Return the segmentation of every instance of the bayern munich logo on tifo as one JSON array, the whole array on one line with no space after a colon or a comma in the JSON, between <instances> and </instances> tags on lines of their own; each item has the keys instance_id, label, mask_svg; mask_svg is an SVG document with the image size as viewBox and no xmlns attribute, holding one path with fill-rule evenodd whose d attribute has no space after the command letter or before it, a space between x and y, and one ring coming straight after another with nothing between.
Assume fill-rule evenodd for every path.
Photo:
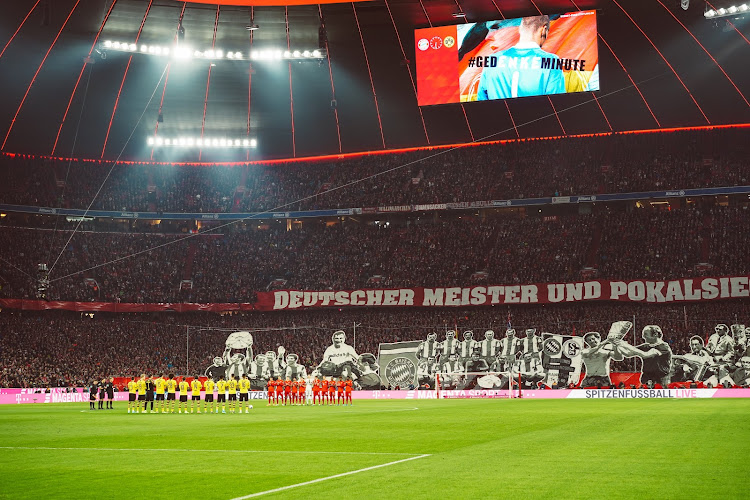
<instances>
[{"instance_id":1,"label":"bayern munich logo on tifo","mask_svg":"<svg viewBox=\"0 0 750 500\"><path fill-rule=\"evenodd\" d=\"M437 36L435 36L431 38L429 43L431 48L436 50L440 49L443 45L443 41L441 37Z\"/></svg>"},{"instance_id":2,"label":"bayern munich logo on tifo","mask_svg":"<svg viewBox=\"0 0 750 500\"><path fill-rule=\"evenodd\" d=\"M553 338L550 338L543 342L543 351L550 356L555 356L559 355L562 350L562 346L559 341Z\"/></svg>"},{"instance_id":3,"label":"bayern munich logo on tifo","mask_svg":"<svg viewBox=\"0 0 750 500\"><path fill-rule=\"evenodd\" d=\"M404 357L399 357L390 361L386 367L385 376L390 385L407 386L413 382L416 371L416 367L413 361Z\"/></svg>"},{"instance_id":4,"label":"bayern munich logo on tifo","mask_svg":"<svg viewBox=\"0 0 750 500\"><path fill-rule=\"evenodd\" d=\"M430 45L429 41L425 38L423 38L418 41L417 47L418 45L419 50L424 51L428 49Z\"/></svg>"}]
</instances>

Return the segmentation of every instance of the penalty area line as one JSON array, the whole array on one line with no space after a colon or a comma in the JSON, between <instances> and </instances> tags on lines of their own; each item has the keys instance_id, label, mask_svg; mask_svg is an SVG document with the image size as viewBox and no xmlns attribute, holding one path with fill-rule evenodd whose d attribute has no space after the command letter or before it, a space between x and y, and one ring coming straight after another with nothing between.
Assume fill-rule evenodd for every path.
<instances>
[{"instance_id":1,"label":"penalty area line","mask_svg":"<svg viewBox=\"0 0 750 500\"><path fill-rule=\"evenodd\" d=\"M243 500L260 496L284 491L329 480L347 476L355 474L402 463L431 456L430 454L423 454L421 455L415 456L399 460L351 471L312 480L264 491L251 494L245 496L237 497L231 500Z\"/></svg>"},{"instance_id":2,"label":"penalty area line","mask_svg":"<svg viewBox=\"0 0 750 500\"><path fill-rule=\"evenodd\" d=\"M292 450L242 450L220 449L193 449L171 448L109 448L87 447L36 447L14 446L0 446L0 449L15 450L39 450L52 451L56 450L67 451L102 451L125 452L180 452L203 453L207 452L226 453L262 453L285 454L321 454L344 455L368 455L372 456L383 455L390 455L411 456L407 460L424 457L430 455L421 455L409 453L395 452L367 452L345 451L314 451Z\"/></svg>"}]
</instances>

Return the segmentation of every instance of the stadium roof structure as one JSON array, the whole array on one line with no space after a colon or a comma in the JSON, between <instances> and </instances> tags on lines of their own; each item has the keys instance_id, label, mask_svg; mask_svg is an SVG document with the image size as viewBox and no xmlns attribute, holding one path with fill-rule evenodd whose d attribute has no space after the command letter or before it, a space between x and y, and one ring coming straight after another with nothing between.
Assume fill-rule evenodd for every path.
<instances>
[{"instance_id":1,"label":"stadium roof structure","mask_svg":"<svg viewBox=\"0 0 750 500\"><path fill-rule=\"evenodd\" d=\"M173 0L18 0L4 3L0 20L0 138L3 152L94 158L175 161L234 161L298 157L488 140L750 122L750 71L750 16L706 20L703 14L704 2L694 2L685 12L676 0L383 0L313 4L298 0L280 6L273 0L187 3ZM414 28L597 8L601 92L583 93L487 102L418 107L415 93ZM147 141L158 129L158 136L258 141L255 148L153 148ZM190 52L184 59L159 56L153 52L173 45L177 37Z\"/></svg>"}]
</instances>

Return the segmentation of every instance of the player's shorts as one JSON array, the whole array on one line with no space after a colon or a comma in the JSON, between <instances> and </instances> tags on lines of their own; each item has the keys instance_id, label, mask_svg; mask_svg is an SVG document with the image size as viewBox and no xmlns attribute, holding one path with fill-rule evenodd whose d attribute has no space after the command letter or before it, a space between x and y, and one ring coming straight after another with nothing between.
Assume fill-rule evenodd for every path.
<instances>
[{"instance_id":1,"label":"player's shorts","mask_svg":"<svg viewBox=\"0 0 750 500\"><path fill-rule=\"evenodd\" d=\"M237 399L237 394L235 393L230 393L229 396L229 401L236 401Z\"/></svg>"},{"instance_id":2,"label":"player's shorts","mask_svg":"<svg viewBox=\"0 0 750 500\"><path fill-rule=\"evenodd\" d=\"M150 392L146 394L146 401L154 401L154 393L152 392Z\"/></svg>"},{"instance_id":3,"label":"player's shorts","mask_svg":"<svg viewBox=\"0 0 750 500\"><path fill-rule=\"evenodd\" d=\"M198 400L199 402L200 398L200 395L192 395L191 400L194 401Z\"/></svg>"},{"instance_id":4,"label":"player's shorts","mask_svg":"<svg viewBox=\"0 0 750 500\"><path fill-rule=\"evenodd\" d=\"M249 401L249 394L247 393L240 393L239 396L239 401Z\"/></svg>"},{"instance_id":5,"label":"player's shorts","mask_svg":"<svg viewBox=\"0 0 750 500\"><path fill-rule=\"evenodd\" d=\"M214 397L213 393L209 393L211 394L206 394L204 400L206 402L212 402L214 401Z\"/></svg>"},{"instance_id":6,"label":"player's shorts","mask_svg":"<svg viewBox=\"0 0 750 500\"><path fill-rule=\"evenodd\" d=\"M176 400L176 393L168 393L166 398L168 401L171 400Z\"/></svg>"},{"instance_id":7,"label":"player's shorts","mask_svg":"<svg viewBox=\"0 0 750 500\"><path fill-rule=\"evenodd\" d=\"M103 392L99 392L98 397L101 400L105 399L105 394L107 393Z\"/></svg>"},{"instance_id":8,"label":"player's shorts","mask_svg":"<svg viewBox=\"0 0 750 500\"><path fill-rule=\"evenodd\" d=\"M180 395L180 397L179 401L182 402L187 402L187 395Z\"/></svg>"},{"instance_id":9,"label":"player's shorts","mask_svg":"<svg viewBox=\"0 0 750 500\"><path fill-rule=\"evenodd\" d=\"M90 396L90 401L96 401L96 393L91 393Z\"/></svg>"},{"instance_id":10,"label":"player's shorts","mask_svg":"<svg viewBox=\"0 0 750 500\"><path fill-rule=\"evenodd\" d=\"M106 394L107 398L108 399L113 400L114 398L114 394L113 392L109 392Z\"/></svg>"},{"instance_id":11,"label":"player's shorts","mask_svg":"<svg viewBox=\"0 0 750 500\"><path fill-rule=\"evenodd\" d=\"M165 394L159 394L157 393L155 397L157 401L161 401L165 400Z\"/></svg>"},{"instance_id":12,"label":"player's shorts","mask_svg":"<svg viewBox=\"0 0 750 500\"><path fill-rule=\"evenodd\" d=\"M146 399L146 395L144 394L139 394L138 397L138 401L145 401Z\"/></svg>"},{"instance_id":13,"label":"player's shorts","mask_svg":"<svg viewBox=\"0 0 750 500\"><path fill-rule=\"evenodd\" d=\"M133 393L129 393L129 397L128 401L132 402L137 400L136 399L137 395Z\"/></svg>"},{"instance_id":14,"label":"player's shorts","mask_svg":"<svg viewBox=\"0 0 750 500\"><path fill-rule=\"evenodd\" d=\"M220 403L226 402L226 394L224 393L219 393L217 396L217 402Z\"/></svg>"}]
</instances>

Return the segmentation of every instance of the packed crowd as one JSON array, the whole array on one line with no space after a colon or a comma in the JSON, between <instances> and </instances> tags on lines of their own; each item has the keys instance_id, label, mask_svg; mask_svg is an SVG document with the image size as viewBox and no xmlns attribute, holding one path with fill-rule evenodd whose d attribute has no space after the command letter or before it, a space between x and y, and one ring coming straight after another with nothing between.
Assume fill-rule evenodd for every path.
<instances>
[{"instance_id":1,"label":"packed crowd","mask_svg":"<svg viewBox=\"0 0 750 500\"><path fill-rule=\"evenodd\" d=\"M81 208L121 211L206 212L255 212L282 208L286 210L367 207L390 205L441 203L607 193L744 185L750 183L750 164L744 128L718 130L620 135L552 140L535 140L443 150L427 150L338 160L220 167L200 167L161 165L116 165L108 177L111 164L83 161L44 160L21 157L0 157L5 182L0 187L0 203L50 207Z\"/></svg>"},{"instance_id":2,"label":"packed crowd","mask_svg":"<svg viewBox=\"0 0 750 500\"><path fill-rule=\"evenodd\" d=\"M254 303L256 292L273 289L346 290L361 288L465 286L473 284L513 284L575 281L594 275L605 280L668 279L706 275L741 275L747 272L747 255L750 250L748 209L742 206L701 208L692 205L676 210L633 209L616 211L605 206L588 215L563 215L547 217L487 216L395 219L391 222L366 223L351 221L329 224L319 221L304 222L289 229L282 223L191 237L176 234L77 232L44 229L4 228L0 231L0 256L4 264L0 270L1 298L35 298L37 291L37 264L44 262L53 267L47 299L139 303L170 302Z\"/></svg>"},{"instance_id":3,"label":"packed crowd","mask_svg":"<svg viewBox=\"0 0 750 500\"><path fill-rule=\"evenodd\" d=\"M387 310L331 310L288 313L248 313L226 316L187 313L175 315L121 315L96 313L94 319L78 313L60 311L47 313L3 311L0 340L0 387L83 386L92 379L169 372L180 375L202 373L211 366L213 358L222 355L228 334L237 330L252 331L254 354L277 351L282 345L287 353L299 354L301 364L309 368L320 364L325 350L331 343L331 332L340 329L346 331L346 342L360 354L371 353L377 356L380 343L426 339L428 333L435 332L441 340L447 330L474 331L476 339L481 339L485 330L493 329L501 339L509 318L513 327L522 332L526 328L535 328L539 331L578 335L591 331L601 331L603 338L614 320L629 320L635 325L628 340L640 343L640 329L647 324L657 324L663 329L664 337L674 353L688 352L690 336L697 335L707 340L717 323L733 324L749 322L747 305L740 301L727 301L718 303L677 306L612 305L604 304L537 306L517 306L510 308ZM631 359L612 364L612 371L631 371L637 369L637 362Z\"/></svg>"}]
</instances>

